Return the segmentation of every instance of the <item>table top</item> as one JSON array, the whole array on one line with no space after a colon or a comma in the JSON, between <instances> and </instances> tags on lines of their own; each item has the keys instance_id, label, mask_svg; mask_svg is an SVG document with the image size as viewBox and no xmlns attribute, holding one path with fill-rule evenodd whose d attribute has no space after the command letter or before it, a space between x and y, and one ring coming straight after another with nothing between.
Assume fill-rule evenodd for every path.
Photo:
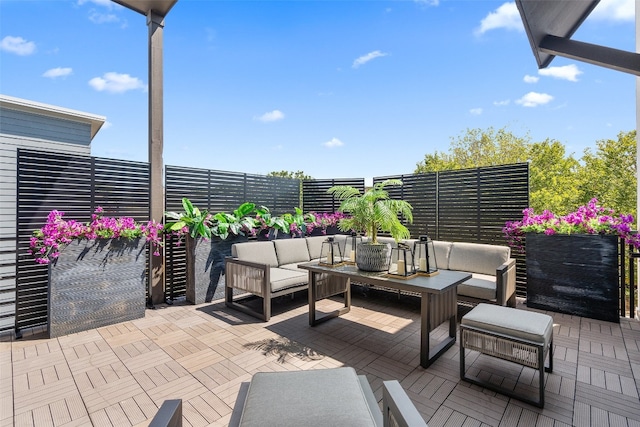
<instances>
[{"instance_id":1,"label":"table top","mask_svg":"<svg viewBox=\"0 0 640 427\"><path fill-rule=\"evenodd\" d=\"M388 275L387 272L369 272L358 269L355 265L347 264L335 267L320 265L316 262L310 263L299 264L298 267L316 273L326 273L343 277L347 277L357 282L414 292L423 293L440 293L448 290L452 287L459 285L472 277L470 273L447 270L439 270L438 274L430 277L417 275L410 278L401 278Z\"/></svg>"}]
</instances>

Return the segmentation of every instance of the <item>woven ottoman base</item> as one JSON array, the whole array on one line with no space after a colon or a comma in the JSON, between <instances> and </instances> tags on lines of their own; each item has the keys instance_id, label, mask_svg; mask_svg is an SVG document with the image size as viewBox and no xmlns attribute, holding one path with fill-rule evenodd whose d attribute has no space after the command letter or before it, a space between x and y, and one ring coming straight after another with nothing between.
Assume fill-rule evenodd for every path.
<instances>
[{"instance_id":1,"label":"woven ottoman base","mask_svg":"<svg viewBox=\"0 0 640 427\"><path fill-rule=\"evenodd\" d=\"M553 367L553 319L547 315L518 309L487 304L479 304L462 318L460 326L460 378L469 382L539 407L544 407L544 371L551 372ZM532 368L537 370L539 374L539 396L536 400L517 394L513 390L502 387L490 382L466 375L465 354L466 349L477 351L484 354ZM544 365L548 353L549 359L549 368Z\"/></svg>"}]
</instances>

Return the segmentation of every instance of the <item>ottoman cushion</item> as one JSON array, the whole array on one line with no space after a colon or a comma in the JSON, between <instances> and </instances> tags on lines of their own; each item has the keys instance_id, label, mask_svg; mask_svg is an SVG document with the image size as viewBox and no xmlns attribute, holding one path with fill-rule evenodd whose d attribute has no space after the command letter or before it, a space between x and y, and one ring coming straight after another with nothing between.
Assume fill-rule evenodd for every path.
<instances>
[{"instance_id":1,"label":"ottoman cushion","mask_svg":"<svg viewBox=\"0 0 640 427\"><path fill-rule=\"evenodd\" d=\"M473 327L486 331L495 333L540 344L548 345L552 336L553 326L553 320L550 315L512 308L481 303L474 308L462 318L461 324L466 326Z\"/></svg>"},{"instance_id":2,"label":"ottoman cushion","mask_svg":"<svg viewBox=\"0 0 640 427\"><path fill-rule=\"evenodd\" d=\"M340 368L303 371L279 372L268 372L256 373L251 381L240 423L241 426L293 426L297 427L337 425L346 426L376 426L376 420L368 404L359 379L354 368Z\"/></svg>"}]
</instances>

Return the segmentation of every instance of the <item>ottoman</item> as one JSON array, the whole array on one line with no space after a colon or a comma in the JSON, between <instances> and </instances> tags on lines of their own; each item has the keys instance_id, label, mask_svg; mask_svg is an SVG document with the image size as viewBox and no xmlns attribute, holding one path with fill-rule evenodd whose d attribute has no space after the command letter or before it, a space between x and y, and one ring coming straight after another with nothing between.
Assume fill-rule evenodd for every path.
<instances>
[{"instance_id":1,"label":"ottoman","mask_svg":"<svg viewBox=\"0 0 640 427\"><path fill-rule=\"evenodd\" d=\"M460 326L460 378L464 380L491 390L523 401L542 408L544 404L544 371L551 372L553 365L553 321L551 316L534 312L507 307L481 303L474 308L462 318ZM465 349L472 350L538 370L539 376L539 398L535 400L515 393L514 391L475 377L466 377L465 356ZM549 359L549 368L543 366L548 353Z\"/></svg>"}]
</instances>

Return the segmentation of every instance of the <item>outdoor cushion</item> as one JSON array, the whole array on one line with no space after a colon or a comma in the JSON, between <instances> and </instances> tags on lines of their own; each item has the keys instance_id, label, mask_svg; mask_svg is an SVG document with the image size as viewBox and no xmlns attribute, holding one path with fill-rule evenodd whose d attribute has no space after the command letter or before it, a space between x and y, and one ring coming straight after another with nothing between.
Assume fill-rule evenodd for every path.
<instances>
[{"instance_id":1,"label":"outdoor cushion","mask_svg":"<svg viewBox=\"0 0 640 427\"><path fill-rule=\"evenodd\" d=\"M473 272L472 278L459 285L457 289L457 294L470 297L487 300L496 300L496 285L495 276L477 274Z\"/></svg>"},{"instance_id":2,"label":"outdoor cushion","mask_svg":"<svg viewBox=\"0 0 640 427\"><path fill-rule=\"evenodd\" d=\"M315 236L311 237L308 237L304 239L306 241L308 249L308 253L311 259L319 259L321 251L322 243L327 240L327 236Z\"/></svg>"},{"instance_id":3,"label":"outdoor cushion","mask_svg":"<svg viewBox=\"0 0 640 427\"><path fill-rule=\"evenodd\" d=\"M302 273L294 271L282 269L283 268L270 268L270 273L271 291L276 292L308 282L308 273L306 272Z\"/></svg>"},{"instance_id":4,"label":"outdoor cushion","mask_svg":"<svg viewBox=\"0 0 640 427\"><path fill-rule=\"evenodd\" d=\"M278 261L274 245L272 241L268 241L266 242L252 242L238 243L233 245L238 259L244 261L249 261L268 265L272 267L278 267Z\"/></svg>"},{"instance_id":5,"label":"outdoor cushion","mask_svg":"<svg viewBox=\"0 0 640 427\"><path fill-rule=\"evenodd\" d=\"M524 310L481 303L474 308L462 318L461 324L471 327L475 327L484 330L541 344L548 345L552 336L553 326L553 319L549 316L545 314Z\"/></svg>"},{"instance_id":6,"label":"outdoor cushion","mask_svg":"<svg viewBox=\"0 0 640 427\"><path fill-rule=\"evenodd\" d=\"M376 426L376 420L368 404L360 381L354 369L349 367L301 371L261 372L254 374L249 386L240 423L242 427L265 426L297 427L334 426L350 426L355 427Z\"/></svg>"},{"instance_id":7,"label":"outdoor cushion","mask_svg":"<svg viewBox=\"0 0 640 427\"><path fill-rule=\"evenodd\" d=\"M449 258L451 250L452 244L451 242L441 241L437 241L433 241L434 246L434 250L436 259L436 265L438 269L449 269Z\"/></svg>"},{"instance_id":8,"label":"outdoor cushion","mask_svg":"<svg viewBox=\"0 0 640 427\"><path fill-rule=\"evenodd\" d=\"M510 248L506 246L491 245L487 244L466 243L454 242L452 245L449 257L449 269L454 270L491 275L495 276L497 267L505 263L509 259L510 253Z\"/></svg>"},{"instance_id":9,"label":"outdoor cushion","mask_svg":"<svg viewBox=\"0 0 640 427\"><path fill-rule=\"evenodd\" d=\"M291 239L283 239L274 241L276 253L279 265L297 263L301 263L310 261L309 253L307 243L304 238L293 238Z\"/></svg>"},{"instance_id":10,"label":"outdoor cushion","mask_svg":"<svg viewBox=\"0 0 640 427\"><path fill-rule=\"evenodd\" d=\"M290 263L292 264L288 264L280 265L279 268L282 269L298 272L303 274L308 275L308 270L306 270L298 268L299 263Z\"/></svg>"}]
</instances>

